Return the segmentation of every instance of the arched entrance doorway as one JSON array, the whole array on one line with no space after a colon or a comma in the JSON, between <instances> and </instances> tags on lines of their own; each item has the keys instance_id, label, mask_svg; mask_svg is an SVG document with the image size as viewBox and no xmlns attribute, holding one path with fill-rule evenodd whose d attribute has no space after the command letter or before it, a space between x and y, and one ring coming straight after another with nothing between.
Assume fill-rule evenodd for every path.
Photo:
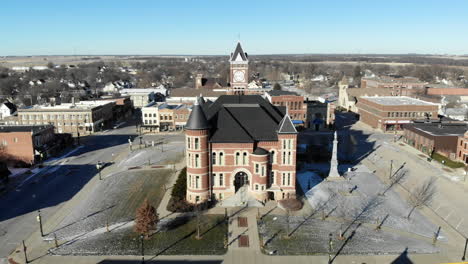
<instances>
[{"instance_id":1,"label":"arched entrance doorway","mask_svg":"<svg viewBox=\"0 0 468 264\"><path fill-rule=\"evenodd\" d=\"M234 184L235 188L235 192L236 192L242 187L245 185L249 184L248 179L248 177L246 173L241 171L235 174Z\"/></svg>"}]
</instances>

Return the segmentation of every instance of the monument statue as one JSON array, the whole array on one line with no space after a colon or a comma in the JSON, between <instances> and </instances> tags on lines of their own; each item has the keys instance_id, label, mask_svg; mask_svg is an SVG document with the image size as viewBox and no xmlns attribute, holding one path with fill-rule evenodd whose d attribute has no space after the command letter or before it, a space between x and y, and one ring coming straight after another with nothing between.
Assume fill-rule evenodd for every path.
<instances>
[{"instance_id":1,"label":"monument statue","mask_svg":"<svg viewBox=\"0 0 468 264\"><path fill-rule=\"evenodd\" d=\"M337 131L335 131L334 135L333 146L332 155L330 163L330 170L329 174L327 178L328 180L339 179L340 177L340 175L338 171L337 151L338 140L337 137Z\"/></svg>"}]
</instances>

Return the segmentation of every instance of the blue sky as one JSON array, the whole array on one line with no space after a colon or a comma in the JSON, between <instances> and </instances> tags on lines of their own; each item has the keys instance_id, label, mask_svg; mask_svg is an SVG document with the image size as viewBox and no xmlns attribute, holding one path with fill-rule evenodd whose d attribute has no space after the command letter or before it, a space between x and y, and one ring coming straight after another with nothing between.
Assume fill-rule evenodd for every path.
<instances>
[{"instance_id":1,"label":"blue sky","mask_svg":"<svg viewBox=\"0 0 468 264\"><path fill-rule=\"evenodd\" d=\"M115 54L228 54L234 47L239 35L245 50L251 54L304 53L413 53L468 54L468 0L425 0L387 1L381 0L275 1L252 0L248 1L164 0L79 0L16 0L2 2L0 6L0 55Z\"/></svg>"}]
</instances>

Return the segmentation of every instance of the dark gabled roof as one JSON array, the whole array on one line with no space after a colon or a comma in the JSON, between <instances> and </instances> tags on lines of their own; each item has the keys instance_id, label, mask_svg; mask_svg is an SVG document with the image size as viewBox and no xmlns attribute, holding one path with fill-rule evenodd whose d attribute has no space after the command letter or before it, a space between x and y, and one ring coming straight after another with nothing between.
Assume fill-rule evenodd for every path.
<instances>
[{"instance_id":1,"label":"dark gabled roof","mask_svg":"<svg viewBox=\"0 0 468 264\"><path fill-rule=\"evenodd\" d=\"M228 86L228 83L224 80L220 78L202 78L202 88L211 89L215 89L218 84L220 87L224 87Z\"/></svg>"},{"instance_id":2,"label":"dark gabled roof","mask_svg":"<svg viewBox=\"0 0 468 264\"><path fill-rule=\"evenodd\" d=\"M241 46L240 42L238 42L234 52L230 54L232 55L231 56L230 60L234 62L238 55L239 54L244 62L248 60L248 56L247 53L244 52Z\"/></svg>"},{"instance_id":3,"label":"dark gabled roof","mask_svg":"<svg viewBox=\"0 0 468 264\"><path fill-rule=\"evenodd\" d=\"M229 142L248 143L253 141L252 137L251 137L226 109L227 108L223 108L217 113L215 121L216 123L216 128L212 135L210 141L215 142Z\"/></svg>"},{"instance_id":4,"label":"dark gabled roof","mask_svg":"<svg viewBox=\"0 0 468 264\"><path fill-rule=\"evenodd\" d=\"M276 107L263 98L262 96L258 95L221 95L210 107L205 113L208 120L225 105L242 104L246 105L251 104L257 104L263 107L268 113L270 115L278 122L282 119L283 115L284 115L278 107Z\"/></svg>"},{"instance_id":5,"label":"dark gabled roof","mask_svg":"<svg viewBox=\"0 0 468 264\"><path fill-rule=\"evenodd\" d=\"M269 153L268 151L260 147L257 147L252 154L257 155L268 155Z\"/></svg>"},{"instance_id":6,"label":"dark gabled roof","mask_svg":"<svg viewBox=\"0 0 468 264\"><path fill-rule=\"evenodd\" d=\"M261 141L277 141L277 131L282 115L281 111L259 95L224 95L207 107L203 108L212 128L210 142L222 142L243 143Z\"/></svg>"},{"instance_id":7,"label":"dark gabled roof","mask_svg":"<svg viewBox=\"0 0 468 264\"><path fill-rule=\"evenodd\" d=\"M6 102L2 103L10 109L10 113L12 113L16 112L17 108L14 104L8 101L4 101Z\"/></svg>"},{"instance_id":8,"label":"dark gabled roof","mask_svg":"<svg viewBox=\"0 0 468 264\"><path fill-rule=\"evenodd\" d=\"M206 103L206 102L202 95L201 95L196 99L198 100L198 104L202 106Z\"/></svg>"},{"instance_id":9,"label":"dark gabled roof","mask_svg":"<svg viewBox=\"0 0 468 264\"><path fill-rule=\"evenodd\" d=\"M274 90L266 92L271 96L275 96L288 95L293 95L298 96L298 94L294 92L279 90Z\"/></svg>"},{"instance_id":10,"label":"dark gabled roof","mask_svg":"<svg viewBox=\"0 0 468 264\"><path fill-rule=\"evenodd\" d=\"M297 132L289 116L289 115L286 114L278 126L278 133L281 134L296 134Z\"/></svg>"},{"instance_id":11,"label":"dark gabled roof","mask_svg":"<svg viewBox=\"0 0 468 264\"><path fill-rule=\"evenodd\" d=\"M198 130L209 129L210 125L206 117L202 108L199 103L199 98L197 98L193 107L192 111L186 124L186 129L193 130Z\"/></svg>"}]
</instances>

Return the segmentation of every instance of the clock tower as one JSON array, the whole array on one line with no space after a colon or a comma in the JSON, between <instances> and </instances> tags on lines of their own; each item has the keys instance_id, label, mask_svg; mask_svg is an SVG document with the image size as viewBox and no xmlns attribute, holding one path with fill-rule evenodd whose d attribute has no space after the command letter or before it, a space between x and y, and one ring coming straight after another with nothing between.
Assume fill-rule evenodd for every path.
<instances>
[{"instance_id":1,"label":"clock tower","mask_svg":"<svg viewBox=\"0 0 468 264\"><path fill-rule=\"evenodd\" d=\"M235 51L231 53L230 60L230 84L231 94L245 94L246 90L248 86L248 55L243 50L241 46L240 42L238 42Z\"/></svg>"}]
</instances>

